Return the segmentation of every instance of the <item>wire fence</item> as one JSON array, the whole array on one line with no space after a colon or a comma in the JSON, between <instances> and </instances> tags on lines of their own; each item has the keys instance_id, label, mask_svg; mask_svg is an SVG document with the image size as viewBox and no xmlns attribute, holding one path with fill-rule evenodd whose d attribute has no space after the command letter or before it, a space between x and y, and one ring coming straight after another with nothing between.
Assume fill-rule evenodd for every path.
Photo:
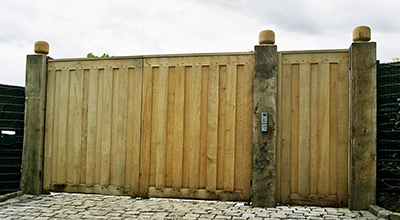
<instances>
[{"instance_id":1,"label":"wire fence","mask_svg":"<svg viewBox=\"0 0 400 220\"><path fill-rule=\"evenodd\" d=\"M386 63L380 64L378 60L378 89L377 93L378 97L377 110L378 114L377 123L378 128L377 135L377 194L378 200L381 196L390 195L400 195L400 123L396 128L396 115L399 110L400 104L400 62Z\"/></svg>"},{"instance_id":2,"label":"wire fence","mask_svg":"<svg viewBox=\"0 0 400 220\"><path fill-rule=\"evenodd\" d=\"M14 86L0 84L0 159L0 195L18 191L20 188L21 169L22 159L23 140L24 128L24 121L25 89L24 87Z\"/></svg>"}]
</instances>

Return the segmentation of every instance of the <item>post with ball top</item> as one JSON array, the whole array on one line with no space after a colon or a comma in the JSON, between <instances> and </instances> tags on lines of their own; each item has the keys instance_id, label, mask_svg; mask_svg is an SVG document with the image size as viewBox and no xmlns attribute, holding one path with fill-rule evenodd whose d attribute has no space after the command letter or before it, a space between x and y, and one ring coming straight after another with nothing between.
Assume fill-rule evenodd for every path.
<instances>
[{"instance_id":1,"label":"post with ball top","mask_svg":"<svg viewBox=\"0 0 400 220\"><path fill-rule=\"evenodd\" d=\"M367 26L358 26L353 31L353 42L350 48L350 70L349 75L350 79L349 90L349 104L350 108L349 133L349 147L350 151L349 166L349 208L359 210L367 210L369 206L376 203L376 133L377 132L376 123L377 90L376 42L369 42L371 38L371 29Z\"/></svg>"},{"instance_id":2,"label":"post with ball top","mask_svg":"<svg viewBox=\"0 0 400 220\"><path fill-rule=\"evenodd\" d=\"M45 115L47 74L47 67L46 56L49 52L49 44L44 41L36 41L34 48L36 54L27 56L25 94L25 113L23 149L22 164L21 189L23 193L37 195L42 193L43 187L43 178L44 148Z\"/></svg>"},{"instance_id":3,"label":"post with ball top","mask_svg":"<svg viewBox=\"0 0 400 220\"><path fill-rule=\"evenodd\" d=\"M275 207L276 203L275 198L275 180L276 172L275 168L276 158L276 103L277 91L276 87L277 67L277 46L275 45L275 33L271 30L265 30L260 32L259 37L259 45L255 45L255 70L254 77L253 132L253 145L252 180L252 202L254 207Z\"/></svg>"}]
</instances>

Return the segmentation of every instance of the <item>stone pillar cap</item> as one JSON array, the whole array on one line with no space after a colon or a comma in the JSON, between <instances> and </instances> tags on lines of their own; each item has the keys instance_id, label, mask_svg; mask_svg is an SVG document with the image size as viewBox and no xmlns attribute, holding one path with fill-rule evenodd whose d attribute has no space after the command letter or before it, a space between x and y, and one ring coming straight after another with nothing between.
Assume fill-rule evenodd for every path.
<instances>
[{"instance_id":1,"label":"stone pillar cap","mask_svg":"<svg viewBox=\"0 0 400 220\"><path fill-rule=\"evenodd\" d=\"M353 31L353 41L356 42L366 42L370 41L371 37L371 31L370 27L366 26L357 26Z\"/></svg>"},{"instance_id":2,"label":"stone pillar cap","mask_svg":"<svg viewBox=\"0 0 400 220\"><path fill-rule=\"evenodd\" d=\"M49 44L45 41L36 41L35 44L34 48L34 52L37 54L48 54L49 52Z\"/></svg>"},{"instance_id":3,"label":"stone pillar cap","mask_svg":"<svg viewBox=\"0 0 400 220\"><path fill-rule=\"evenodd\" d=\"M265 44L269 45L273 45L275 42L275 33L271 30L264 30L259 33L259 44L261 45Z\"/></svg>"}]
</instances>

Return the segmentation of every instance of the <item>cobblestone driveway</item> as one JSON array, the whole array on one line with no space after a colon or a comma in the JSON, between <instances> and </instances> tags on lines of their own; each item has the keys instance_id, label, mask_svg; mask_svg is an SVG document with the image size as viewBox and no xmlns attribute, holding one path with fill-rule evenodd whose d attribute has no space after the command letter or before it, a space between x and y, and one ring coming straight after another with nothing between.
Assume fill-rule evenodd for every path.
<instances>
[{"instance_id":1,"label":"cobblestone driveway","mask_svg":"<svg viewBox=\"0 0 400 220\"><path fill-rule=\"evenodd\" d=\"M234 219L238 220L251 219L308 219L312 220L321 219L378 219L367 211L351 211L346 208L329 208L298 206L291 207L285 206L278 206L275 208L252 208L241 202L230 202L191 200L165 199L150 199L146 200L134 199L122 196L110 196L83 194L51 193L53 194L36 196L25 195L8 200L4 202L0 203L0 219Z\"/></svg>"}]
</instances>

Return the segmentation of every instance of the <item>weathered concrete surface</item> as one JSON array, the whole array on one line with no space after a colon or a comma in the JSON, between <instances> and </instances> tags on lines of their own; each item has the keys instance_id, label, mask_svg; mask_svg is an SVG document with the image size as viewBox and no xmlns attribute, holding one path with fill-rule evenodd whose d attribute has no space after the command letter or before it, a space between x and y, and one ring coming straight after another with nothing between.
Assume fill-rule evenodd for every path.
<instances>
[{"instance_id":1,"label":"weathered concrete surface","mask_svg":"<svg viewBox=\"0 0 400 220\"><path fill-rule=\"evenodd\" d=\"M352 211L346 208L324 208L312 206L278 206L274 208L254 208L247 206L242 202L225 202L215 201L193 200L163 199L148 199L144 200L131 198L126 196L110 196L86 194L51 193L53 194L35 196L29 195L25 195L8 200L5 202L0 203L0 219L39 219L43 220L48 219L233 219L237 220L252 219L322 219L379 219L367 211Z\"/></svg>"}]
</instances>

